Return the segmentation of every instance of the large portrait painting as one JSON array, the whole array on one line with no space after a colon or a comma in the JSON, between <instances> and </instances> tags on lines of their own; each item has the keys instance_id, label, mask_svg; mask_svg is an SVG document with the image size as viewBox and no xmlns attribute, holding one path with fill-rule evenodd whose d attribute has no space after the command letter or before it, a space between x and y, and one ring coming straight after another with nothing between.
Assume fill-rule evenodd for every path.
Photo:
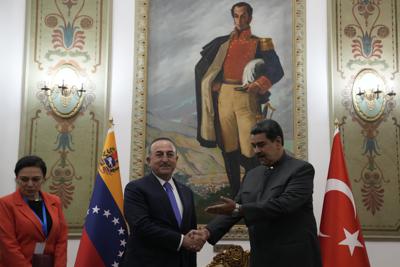
<instances>
[{"instance_id":1,"label":"large portrait painting","mask_svg":"<svg viewBox=\"0 0 400 267\"><path fill-rule=\"evenodd\" d=\"M245 28L249 42L239 45L250 45L244 50L233 51L229 46L234 34L235 25L231 7L239 1L187 0L136 0L135 95L133 106L131 179L141 178L147 170L145 163L146 147L152 139L163 136L173 139L177 146L179 160L173 177L190 186L194 193L199 224L205 224L214 217L203 212L205 207L218 201L220 196L232 196L246 170L257 164L247 139L250 135L250 128L255 121L270 118L278 121L283 127L286 151L304 160L307 156L307 142L305 72L305 1L295 0L246 1L252 6L253 11L249 29ZM246 95L250 96L245 111L250 113L251 117L240 117L239 112L230 110L238 107L237 100ZM239 239L246 238L245 226L239 225L232 230L227 238ZM221 115L226 109L233 114L233 126ZM257 83L257 89L254 93L246 91L250 83ZM232 94L230 104L222 104L228 97L225 93ZM244 67L237 73L238 61ZM230 57L235 62L234 67L228 62ZM269 79L263 79L264 73Z\"/></svg>"}]
</instances>

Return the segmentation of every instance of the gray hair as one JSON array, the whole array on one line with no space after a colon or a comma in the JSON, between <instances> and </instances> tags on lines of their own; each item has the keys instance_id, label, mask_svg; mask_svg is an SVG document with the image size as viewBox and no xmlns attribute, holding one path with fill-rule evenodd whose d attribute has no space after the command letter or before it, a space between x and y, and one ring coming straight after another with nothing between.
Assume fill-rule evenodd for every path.
<instances>
[{"instance_id":1,"label":"gray hair","mask_svg":"<svg viewBox=\"0 0 400 267\"><path fill-rule=\"evenodd\" d=\"M151 149L153 144L159 141L167 141L171 143L174 149L175 154L177 152L176 145L173 140L167 137L159 137L155 139L149 144L147 151L147 155L150 156L151 154Z\"/></svg>"}]
</instances>

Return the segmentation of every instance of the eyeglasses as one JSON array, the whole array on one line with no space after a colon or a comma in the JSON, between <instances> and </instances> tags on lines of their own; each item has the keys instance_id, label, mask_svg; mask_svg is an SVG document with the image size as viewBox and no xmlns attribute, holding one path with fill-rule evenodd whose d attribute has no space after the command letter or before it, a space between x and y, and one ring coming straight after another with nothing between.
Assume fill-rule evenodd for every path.
<instances>
[{"instance_id":1,"label":"eyeglasses","mask_svg":"<svg viewBox=\"0 0 400 267\"><path fill-rule=\"evenodd\" d=\"M23 183L29 183L27 182L32 181L32 183L39 183L42 179L43 178L38 176L32 177L20 176L18 179Z\"/></svg>"}]
</instances>

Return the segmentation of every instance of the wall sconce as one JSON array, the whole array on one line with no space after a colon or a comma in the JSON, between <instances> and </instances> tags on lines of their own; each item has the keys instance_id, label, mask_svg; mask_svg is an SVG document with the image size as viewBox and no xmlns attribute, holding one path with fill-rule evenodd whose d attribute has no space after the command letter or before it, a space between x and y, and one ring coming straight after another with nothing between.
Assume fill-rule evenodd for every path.
<instances>
[{"instance_id":1,"label":"wall sconce","mask_svg":"<svg viewBox=\"0 0 400 267\"><path fill-rule=\"evenodd\" d=\"M64 84L64 80L63 80L61 85L58 85L57 87L59 91L60 91L62 96L67 97L71 94L77 93L76 94L81 98L86 91L85 89L84 91L83 83L81 84L81 88L79 89L78 90L76 86L71 86L70 88ZM48 95L52 94L55 88L51 89L48 87L47 86L45 82L44 85L41 89L42 90Z\"/></svg>"},{"instance_id":2,"label":"wall sconce","mask_svg":"<svg viewBox=\"0 0 400 267\"><path fill-rule=\"evenodd\" d=\"M396 94L393 89L393 87L389 93L387 93L387 96L392 97L394 97Z\"/></svg>"},{"instance_id":3,"label":"wall sconce","mask_svg":"<svg viewBox=\"0 0 400 267\"><path fill-rule=\"evenodd\" d=\"M381 90L379 90L379 86L378 84L375 90L372 90L372 94L370 94L370 96L374 96L377 99L379 99L381 93L383 93L383 91ZM358 92L359 93L355 94L361 98L364 98L366 94L365 90L362 90L359 86L358 91ZM394 97L396 94L392 87L391 91L386 94L386 95L390 97Z\"/></svg>"},{"instance_id":4,"label":"wall sconce","mask_svg":"<svg viewBox=\"0 0 400 267\"><path fill-rule=\"evenodd\" d=\"M57 84L51 85L48 86L48 82L41 82L40 91L38 96L41 101L47 108L52 110L57 116L64 118L68 118L72 117L77 114L80 110L84 99L85 99L86 91L82 82L80 88L76 85L72 85L66 84L63 79L62 82Z\"/></svg>"},{"instance_id":5,"label":"wall sconce","mask_svg":"<svg viewBox=\"0 0 400 267\"><path fill-rule=\"evenodd\" d=\"M392 86L389 92L386 80L376 70L372 69L362 69L356 76L354 80L352 92L353 105L356 112L363 120L370 121L375 121L379 119L384 113L387 101L392 101L396 94Z\"/></svg>"}]
</instances>

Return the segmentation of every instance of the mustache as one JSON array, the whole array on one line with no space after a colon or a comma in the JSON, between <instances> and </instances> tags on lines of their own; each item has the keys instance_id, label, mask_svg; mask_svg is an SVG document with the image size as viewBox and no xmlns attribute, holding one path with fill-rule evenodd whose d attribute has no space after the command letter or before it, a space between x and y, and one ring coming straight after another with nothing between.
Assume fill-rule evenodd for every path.
<instances>
[{"instance_id":1,"label":"mustache","mask_svg":"<svg viewBox=\"0 0 400 267\"><path fill-rule=\"evenodd\" d=\"M170 164L168 163L163 163L159 166L162 167L170 167Z\"/></svg>"},{"instance_id":2,"label":"mustache","mask_svg":"<svg viewBox=\"0 0 400 267\"><path fill-rule=\"evenodd\" d=\"M265 154L261 152L257 153L256 152L256 156L259 158L265 157Z\"/></svg>"}]
</instances>

